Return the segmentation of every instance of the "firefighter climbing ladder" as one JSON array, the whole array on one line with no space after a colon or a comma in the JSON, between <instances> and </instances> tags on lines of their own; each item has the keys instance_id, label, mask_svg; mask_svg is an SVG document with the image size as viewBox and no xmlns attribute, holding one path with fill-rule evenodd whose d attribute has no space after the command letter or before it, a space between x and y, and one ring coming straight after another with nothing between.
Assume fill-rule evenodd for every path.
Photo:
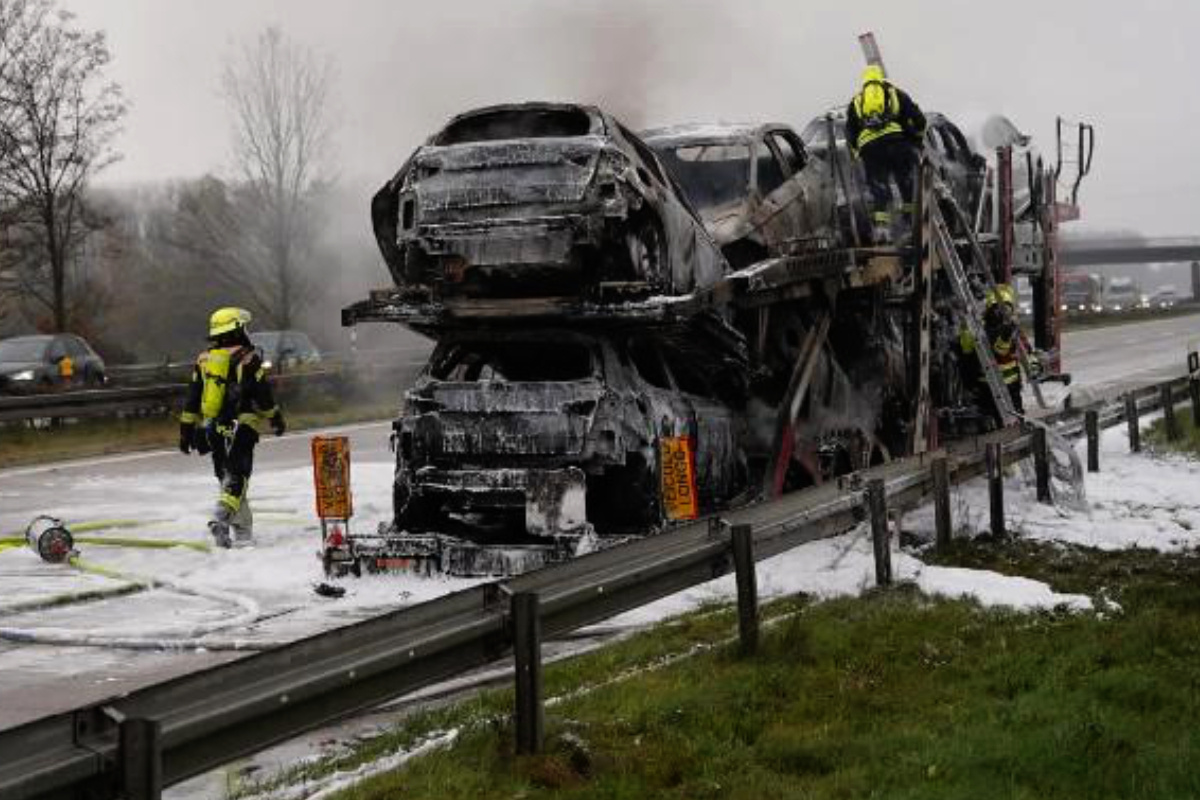
<instances>
[{"instance_id":1,"label":"firefighter climbing ladder","mask_svg":"<svg viewBox=\"0 0 1200 800\"><path fill-rule=\"evenodd\" d=\"M978 266L978 272L983 278L985 286L988 290L993 290L996 285L979 241L971 227L968 218L947 186L939 181L936 186L938 196L954 213L960 225L966 234L967 240L971 248L972 256ZM1038 381L1034 379L1034 372L1022 337L1018 336L1015 341L1015 345L1021 369L1028 376L1030 385L1039 408L1046 409L1047 405Z\"/></svg>"},{"instance_id":2,"label":"firefighter climbing ladder","mask_svg":"<svg viewBox=\"0 0 1200 800\"><path fill-rule=\"evenodd\" d=\"M946 223L935 202L929 212L932 227L934 243L941 263L951 281L955 294L964 307L965 312L963 318L976 343L975 350L991 394L1005 426L1019 421L1007 389L1001 377L992 350L985 345L989 341L982 323L982 311L972 292L962 263L958 256Z\"/></svg>"}]
</instances>

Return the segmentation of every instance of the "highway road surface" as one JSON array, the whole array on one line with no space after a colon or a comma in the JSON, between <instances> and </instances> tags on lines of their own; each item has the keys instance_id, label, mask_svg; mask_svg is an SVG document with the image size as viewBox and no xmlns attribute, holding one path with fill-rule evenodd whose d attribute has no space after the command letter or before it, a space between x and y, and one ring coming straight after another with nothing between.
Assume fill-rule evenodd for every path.
<instances>
[{"instance_id":1,"label":"highway road surface","mask_svg":"<svg viewBox=\"0 0 1200 800\"><path fill-rule=\"evenodd\" d=\"M310 586L322 578L314 555L319 537L312 509L309 433L295 433L280 439L266 438L258 450L251 496L259 511L256 527L260 540L255 550L205 555L177 550L119 556L91 549L86 554L136 574L172 574L209 590L252 602L266 620L253 629L270 641L294 638L465 586L457 581L381 578L361 582L343 602L314 597ZM204 523L214 495L214 481L207 460L169 450L85 459L45 466L0 470L0 536L18 533L36 515L50 513L74 522L105 520L141 522L129 534L205 540ZM209 665L238 654L189 651L146 652L94 647L20 644L0 641L0 729ZM7 615L3 606L27 597L51 596L78 579L67 568L41 564L30 551L0 553L0 628L98 630L124 635L157 635L196 626L220 627L223 611L194 597L170 596L157 592L59 610ZM1109 390L1182 374L1189 343L1200 342L1199 315L1067 333L1064 344L1064 367L1074 375L1073 390L1087 387ZM357 525L372 527L390 516L391 456L388 421L336 428L352 440Z\"/></svg>"}]
</instances>

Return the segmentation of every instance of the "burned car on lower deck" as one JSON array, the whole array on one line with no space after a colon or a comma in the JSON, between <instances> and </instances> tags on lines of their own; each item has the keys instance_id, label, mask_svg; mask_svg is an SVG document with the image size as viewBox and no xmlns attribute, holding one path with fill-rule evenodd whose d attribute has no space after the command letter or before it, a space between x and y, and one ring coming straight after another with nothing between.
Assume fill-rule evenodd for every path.
<instances>
[{"instance_id":1,"label":"burned car on lower deck","mask_svg":"<svg viewBox=\"0 0 1200 800\"><path fill-rule=\"evenodd\" d=\"M569 557L607 537L643 534L675 519L685 519L725 507L746 489L748 479L737 415L725 399L717 370L698 367L700 361L686 348L704 346L691 341L665 342L644 332L593 332L552 328L512 330L466 331L446 335L438 344L424 372L405 396L405 408L394 424L397 459L393 520L374 545L385 558L424 562L424 568L468 575L507 574ZM370 569L372 543L361 537L357 545ZM687 462L677 475L665 460L681 453ZM690 484L676 491L680 479Z\"/></svg>"},{"instance_id":2,"label":"burned car on lower deck","mask_svg":"<svg viewBox=\"0 0 1200 800\"><path fill-rule=\"evenodd\" d=\"M676 180L735 270L773 256L837 243L834 225L834 185L831 171L824 162L810 162L801 138L790 127L781 124L684 124L645 131L640 134L657 153Z\"/></svg>"},{"instance_id":3,"label":"burned car on lower deck","mask_svg":"<svg viewBox=\"0 0 1200 800\"><path fill-rule=\"evenodd\" d=\"M632 294L683 294L714 283L728 270L723 258L651 150L610 115L594 107L573 104L529 103L482 108L456 116L414 153L372 200L372 220L376 238L396 286L417 298L512 298L592 295L607 285L619 285Z\"/></svg>"}]
</instances>

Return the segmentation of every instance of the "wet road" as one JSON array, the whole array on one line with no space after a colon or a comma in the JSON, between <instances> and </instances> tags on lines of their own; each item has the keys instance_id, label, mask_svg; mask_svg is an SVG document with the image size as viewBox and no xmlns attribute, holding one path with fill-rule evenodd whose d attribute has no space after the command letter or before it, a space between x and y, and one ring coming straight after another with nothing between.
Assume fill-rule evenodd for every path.
<instances>
[{"instance_id":1,"label":"wet road","mask_svg":"<svg viewBox=\"0 0 1200 800\"><path fill-rule=\"evenodd\" d=\"M78 512L94 505L105 509L105 517L137 519L171 514L161 506L179 501L163 493L162 486L201 487L213 482L207 458L185 457L173 450L84 459L47 466L0 470L0 535L16 534L37 514L60 513L70 519L87 519ZM64 672L46 669L46 648L0 643L0 729L34 718L194 670L232 656L215 654L125 653L95 649L73 652L84 659ZM1074 376L1073 390L1086 385L1107 389L1183 374L1189 344L1200 343L1200 315L1077 331L1064 336L1064 365ZM292 482L308 481L309 432L264 440L256 455L256 474L270 474L288 470ZM392 455L388 449L389 422L378 422L328 430L350 436L354 463L384 471L384 483L372 483L372 493L387 483ZM378 516L390 498L369 498ZM0 602L6 600L5 573L0 568ZM294 513L311 519L312 509L295 507ZM279 486L273 488L278 497L291 496Z\"/></svg>"}]
</instances>

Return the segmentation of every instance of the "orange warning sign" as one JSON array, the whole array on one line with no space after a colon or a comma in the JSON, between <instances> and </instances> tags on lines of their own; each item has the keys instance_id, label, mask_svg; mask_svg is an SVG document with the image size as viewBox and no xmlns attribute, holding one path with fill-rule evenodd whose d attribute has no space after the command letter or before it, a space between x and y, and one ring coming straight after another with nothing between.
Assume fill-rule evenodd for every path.
<instances>
[{"instance_id":1,"label":"orange warning sign","mask_svg":"<svg viewBox=\"0 0 1200 800\"><path fill-rule=\"evenodd\" d=\"M698 500L695 476L695 456L691 437L663 437L660 441L661 473L661 491L664 505L668 518L676 520L696 519L698 515Z\"/></svg>"},{"instance_id":2,"label":"orange warning sign","mask_svg":"<svg viewBox=\"0 0 1200 800\"><path fill-rule=\"evenodd\" d=\"M352 499L350 485L350 450L348 438L340 436L330 437L316 436L311 441L317 515L322 519L335 519L348 520L352 515Z\"/></svg>"}]
</instances>

